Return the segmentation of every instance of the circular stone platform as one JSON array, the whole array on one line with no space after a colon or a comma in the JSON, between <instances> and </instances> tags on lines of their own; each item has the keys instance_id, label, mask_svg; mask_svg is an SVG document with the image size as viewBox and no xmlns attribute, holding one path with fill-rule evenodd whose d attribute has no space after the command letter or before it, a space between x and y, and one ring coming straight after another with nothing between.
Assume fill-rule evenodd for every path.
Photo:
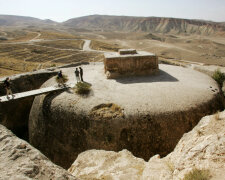
<instances>
[{"instance_id":1,"label":"circular stone platform","mask_svg":"<svg viewBox=\"0 0 225 180\"><path fill-rule=\"evenodd\" d=\"M147 161L153 154L159 154L163 156L172 151L176 144L185 132L193 128L202 117L215 111L222 108L222 100L216 82L208 76L199 72L189 69L176 66L166 65L159 65L159 74L141 77L134 77L115 79L107 79L104 73L104 68L102 62L90 65L82 66L84 73L84 80L92 85L92 91L89 96L83 97L73 93L73 90L62 92L55 94L43 95L35 98L30 116L29 128L30 142L55 162L65 167L69 167L76 158L79 153L88 149L101 149L118 151L124 149L128 149L135 155L143 158ZM67 74L69 78L69 83L75 83L74 67L69 69L63 69L63 73ZM45 86L56 85L54 78L45 83Z\"/></svg>"}]
</instances>

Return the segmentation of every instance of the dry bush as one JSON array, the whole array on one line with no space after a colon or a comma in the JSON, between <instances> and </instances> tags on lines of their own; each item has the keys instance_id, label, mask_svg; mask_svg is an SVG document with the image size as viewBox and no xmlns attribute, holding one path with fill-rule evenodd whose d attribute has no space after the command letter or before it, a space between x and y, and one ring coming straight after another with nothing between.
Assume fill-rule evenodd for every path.
<instances>
[{"instance_id":1,"label":"dry bush","mask_svg":"<svg viewBox=\"0 0 225 180\"><path fill-rule=\"evenodd\" d=\"M211 178L209 170L200 170L196 168L194 169L187 174L185 176L183 180L209 180Z\"/></svg>"},{"instance_id":2,"label":"dry bush","mask_svg":"<svg viewBox=\"0 0 225 180\"><path fill-rule=\"evenodd\" d=\"M82 95L86 95L90 93L91 89L91 85L87 83L83 82L78 82L75 87L75 92L78 94Z\"/></svg>"}]
</instances>

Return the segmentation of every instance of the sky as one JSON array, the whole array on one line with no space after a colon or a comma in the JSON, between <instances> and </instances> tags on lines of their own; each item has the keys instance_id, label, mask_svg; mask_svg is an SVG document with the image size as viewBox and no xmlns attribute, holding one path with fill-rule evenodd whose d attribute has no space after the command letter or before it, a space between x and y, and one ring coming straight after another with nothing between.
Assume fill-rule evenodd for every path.
<instances>
[{"instance_id":1,"label":"sky","mask_svg":"<svg viewBox=\"0 0 225 180\"><path fill-rule=\"evenodd\" d=\"M50 19L55 21L62 22L72 18L95 14L106 15L114 15L137 16L143 16L170 17L192 19L199 19L210 20L220 22L225 22L225 0L37 0L0 0L0 14L9 15L17 15L34 17L42 19Z\"/></svg>"}]
</instances>

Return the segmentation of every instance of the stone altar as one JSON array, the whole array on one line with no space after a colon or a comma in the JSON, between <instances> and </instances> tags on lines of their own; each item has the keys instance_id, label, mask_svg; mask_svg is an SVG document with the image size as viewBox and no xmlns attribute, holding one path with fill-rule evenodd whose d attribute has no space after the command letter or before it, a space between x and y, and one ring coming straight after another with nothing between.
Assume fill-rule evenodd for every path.
<instances>
[{"instance_id":1,"label":"stone altar","mask_svg":"<svg viewBox=\"0 0 225 180\"><path fill-rule=\"evenodd\" d=\"M158 72L158 57L154 54L148 52L142 51L137 51L134 49L122 49L118 51L120 52L110 52L104 53L105 58L104 59L104 67L107 78L110 79L127 76L134 76L145 75L154 74Z\"/></svg>"}]
</instances>

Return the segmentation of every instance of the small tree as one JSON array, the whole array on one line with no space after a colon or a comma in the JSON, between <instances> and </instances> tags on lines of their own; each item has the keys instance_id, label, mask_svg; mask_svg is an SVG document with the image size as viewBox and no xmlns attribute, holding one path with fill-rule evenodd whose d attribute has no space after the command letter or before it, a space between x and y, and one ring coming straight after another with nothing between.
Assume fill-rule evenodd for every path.
<instances>
[{"instance_id":1,"label":"small tree","mask_svg":"<svg viewBox=\"0 0 225 180\"><path fill-rule=\"evenodd\" d=\"M217 82L221 88L223 85L223 83L225 79L225 74L223 73L218 69L216 70L215 70L212 76L215 81L217 81Z\"/></svg>"}]
</instances>

